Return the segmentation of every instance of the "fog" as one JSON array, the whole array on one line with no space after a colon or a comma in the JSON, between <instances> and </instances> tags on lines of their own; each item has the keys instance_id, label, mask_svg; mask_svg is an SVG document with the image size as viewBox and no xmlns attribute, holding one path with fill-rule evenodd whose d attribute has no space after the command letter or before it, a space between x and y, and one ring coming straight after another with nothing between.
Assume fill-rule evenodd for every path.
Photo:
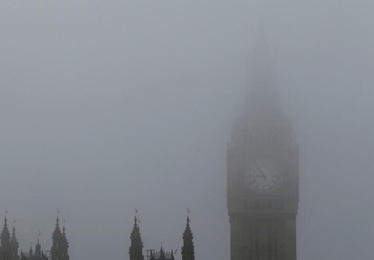
<instances>
[{"instance_id":1,"label":"fog","mask_svg":"<svg viewBox=\"0 0 374 260\"><path fill-rule=\"evenodd\" d=\"M374 2L365 0L295 1L195 0L117 1L82 0L76 1L28 1L0 0L0 163L1 167L0 207L9 211L8 219L15 218L20 248L26 250L37 241L39 228L43 234L40 239L43 249L49 249L58 208L66 221L71 259L127 259L135 208L139 210L140 227L145 249L159 249L162 243L166 250L178 249L179 258L188 207L191 211L191 226L194 236L196 259L229 259L229 227L226 203L226 151L234 121L239 117L248 83L248 77L259 27L262 23L277 72L277 81L283 109L292 121L300 152L300 199L297 223L298 259L373 259L374 221L373 185L374 181L374 72Z\"/></svg>"}]
</instances>

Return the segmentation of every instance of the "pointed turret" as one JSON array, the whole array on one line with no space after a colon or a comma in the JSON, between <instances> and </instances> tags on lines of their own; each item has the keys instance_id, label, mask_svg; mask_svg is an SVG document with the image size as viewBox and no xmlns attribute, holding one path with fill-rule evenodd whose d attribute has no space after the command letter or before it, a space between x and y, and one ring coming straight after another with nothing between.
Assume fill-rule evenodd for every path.
<instances>
[{"instance_id":1,"label":"pointed turret","mask_svg":"<svg viewBox=\"0 0 374 260\"><path fill-rule=\"evenodd\" d=\"M69 244L66 236L66 232L65 219L64 219L62 231L62 251L63 259L68 260L69 260L69 253L68 255Z\"/></svg>"},{"instance_id":2,"label":"pointed turret","mask_svg":"<svg viewBox=\"0 0 374 260\"><path fill-rule=\"evenodd\" d=\"M60 222L59 217L57 217L56 220L56 224L55 229L53 233L53 238L61 238L62 235L59 222Z\"/></svg>"},{"instance_id":3,"label":"pointed turret","mask_svg":"<svg viewBox=\"0 0 374 260\"><path fill-rule=\"evenodd\" d=\"M134 226L130 237L131 241L131 245L129 248L129 250L130 260L144 260L143 251L143 245L140 232L139 225L138 226L137 210L136 211L134 222Z\"/></svg>"},{"instance_id":4,"label":"pointed turret","mask_svg":"<svg viewBox=\"0 0 374 260\"><path fill-rule=\"evenodd\" d=\"M193 260L195 259L194 246L193 239L193 235L190 226L190 219L188 215L187 217L185 230L183 234L183 246L181 250L182 256L182 260Z\"/></svg>"},{"instance_id":5,"label":"pointed turret","mask_svg":"<svg viewBox=\"0 0 374 260\"><path fill-rule=\"evenodd\" d=\"M13 230L11 239L10 243L11 249L11 259L14 260L19 260L19 256L18 252L19 248L19 244L16 236L15 219L14 221Z\"/></svg>"},{"instance_id":6,"label":"pointed turret","mask_svg":"<svg viewBox=\"0 0 374 260\"><path fill-rule=\"evenodd\" d=\"M3 229L1 233L1 237L0 254L0 260L11 260L11 245L10 240L11 242L11 236L8 227L7 221L7 216L6 216L5 216ZM7 211L6 214L7 215Z\"/></svg>"},{"instance_id":7,"label":"pointed turret","mask_svg":"<svg viewBox=\"0 0 374 260\"><path fill-rule=\"evenodd\" d=\"M165 253L163 247L164 246L161 246L159 254L159 260L165 260Z\"/></svg>"},{"instance_id":8,"label":"pointed turret","mask_svg":"<svg viewBox=\"0 0 374 260\"><path fill-rule=\"evenodd\" d=\"M35 247L34 259L35 258L37 260L41 260L42 258L42 251L40 242L40 238L41 234L39 229L38 232L38 241Z\"/></svg>"},{"instance_id":9,"label":"pointed turret","mask_svg":"<svg viewBox=\"0 0 374 260\"><path fill-rule=\"evenodd\" d=\"M65 232L65 224L63 227L63 231L62 233L60 228L59 221L59 217L57 217L56 222L56 226L52 236L53 242L53 244L51 248L51 260L69 260L68 247L69 247Z\"/></svg>"},{"instance_id":10,"label":"pointed turret","mask_svg":"<svg viewBox=\"0 0 374 260\"><path fill-rule=\"evenodd\" d=\"M32 257L33 256L33 252L32 245L31 243L29 251L29 256Z\"/></svg>"},{"instance_id":11,"label":"pointed turret","mask_svg":"<svg viewBox=\"0 0 374 260\"><path fill-rule=\"evenodd\" d=\"M7 247L10 245L10 241L11 237L8 227L7 222L7 217L5 217L4 221L4 225L1 235L1 246L4 247L4 246Z\"/></svg>"}]
</instances>

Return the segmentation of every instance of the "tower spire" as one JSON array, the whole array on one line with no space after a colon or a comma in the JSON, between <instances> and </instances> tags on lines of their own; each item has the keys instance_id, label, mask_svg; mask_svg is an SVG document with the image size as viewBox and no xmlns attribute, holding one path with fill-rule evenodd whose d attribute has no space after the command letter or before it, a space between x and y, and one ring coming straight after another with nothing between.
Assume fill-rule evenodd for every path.
<instances>
[{"instance_id":1,"label":"tower spire","mask_svg":"<svg viewBox=\"0 0 374 260\"><path fill-rule=\"evenodd\" d=\"M35 254L35 259L41 259L42 257L42 252L41 248L40 239L41 233L39 228L38 231L38 238L36 246L35 244L35 249L34 256Z\"/></svg>"},{"instance_id":2,"label":"tower spire","mask_svg":"<svg viewBox=\"0 0 374 260\"><path fill-rule=\"evenodd\" d=\"M3 229L1 233L0 240L1 238L0 253L1 257L2 255L2 260L11 260L11 245L10 240L11 242L11 236L8 227L7 220L8 222L7 216L8 212L6 209L5 213L4 224Z\"/></svg>"},{"instance_id":3,"label":"tower spire","mask_svg":"<svg viewBox=\"0 0 374 260\"><path fill-rule=\"evenodd\" d=\"M63 238L66 238L66 230L65 223L66 225L65 219L64 217L63 222L62 234Z\"/></svg>"},{"instance_id":4,"label":"tower spire","mask_svg":"<svg viewBox=\"0 0 374 260\"><path fill-rule=\"evenodd\" d=\"M187 214L186 225L185 230L183 234L183 239L182 256L182 260L194 260L195 258L194 246L193 239L193 235L190 226L190 211L191 210L187 209Z\"/></svg>"},{"instance_id":5,"label":"tower spire","mask_svg":"<svg viewBox=\"0 0 374 260\"><path fill-rule=\"evenodd\" d=\"M16 220L14 217L13 221L13 225L12 232L13 230L12 234L12 238L15 238L16 236L16 232L15 234L16 228L15 229Z\"/></svg>"},{"instance_id":6,"label":"tower spire","mask_svg":"<svg viewBox=\"0 0 374 260\"><path fill-rule=\"evenodd\" d=\"M59 219L59 215L57 215L55 229L53 235L54 239L55 237L56 239L61 237L61 231L59 221L60 221Z\"/></svg>"},{"instance_id":7,"label":"tower spire","mask_svg":"<svg viewBox=\"0 0 374 260\"><path fill-rule=\"evenodd\" d=\"M135 210L134 226L130 237L131 241L131 245L129 248L129 252L130 260L144 260L143 251L143 245L141 237L139 225L138 224L139 220L137 214L138 216L138 211L136 208Z\"/></svg>"},{"instance_id":8,"label":"tower spire","mask_svg":"<svg viewBox=\"0 0 374 260\"><path fill-rule=\"evenodd\" d=\"M11 259L14 260L18 260L19 258L18 252L19 246L19 244L16 235L16 230L15 226L16 222L16 219L14 219L13 222L12 235L10 243L11 251Z\"/></svg>"},{"instance_id":9,"label":"tower spire","mask_svg":"<svg viewBox=\"0 0 374 260\"><path fill-rule=\"evenodd\" d=\"M65 218L63 218L63 222L62 235L62 251L63 259L64 259L68 260L69 258L68 250L69 246L69 245L66 235L66 223Z\"/></svg>"},{"instance_id":10,"label":"tower spire","mask_svg":"<svg viewBox=\"0 0 374 260\"><path fill-rule=\"evenodd\" d=\"M281 259L296 260L296 220L298 201L298 150L292 135L292 126L289 120L282 112L277 86L275 66L270 56L269 46L263 29L260 25L252 64L244 108L241 116L235 125L232 134L232 140L228 147L227 156L227 204L230 221L231 260L256 259Z\"/></svg>"},{"instance_id":11,"label":"tower spire","mask_svg":"<svg viewBox=\"0 0 374 260\"><path fill-rule=\"evenodd\" d=\"M277 116L281 113L279 94L276 82L276 71L274 62L271 56L267 36L265 32L263 20L259 22L257 37L255 43L251 66L250 67L248 85L246 89L246 94L244 110L244 115L253 117L260 116L262 117Z\"/></svg>"},{"instance_id":12,"label":"tower spire","mask_svg":"<svg viewBox=\"0 0 374 260\"><path fill-rule=\"evenodd\" d=\"M4 224L3 229L1 233L1 246L4 247L2 246L8 247L10 244L10 240L11 236L8 227L8 221L7 216L8 212L7 209L5 213Z\"/></svg>"},{"instance_id":13,"label":"tower spire","mask_svg":"<svg viewBox=\"0 0 374 260\"><path fill-rule=\"evenodd\" d=\"M58 209L58 214L56 220L56 226L52 236L53 242L53 244L51 248L51 259L54 260L69 260L69 256L68 251L69 245L66 237L65 228L65 221L63 224L63 228L62 232L60 226L59 222L60 220L59 216L60 212Z\"/></svg>"},{"instance_id":14,"label":"tower spire","mask_svg":"<svg viewBox=\"0 0 374 260\"><path fill-rule=\"evenodd\" d=\"M250 68L248 84L246 90L245 103L241 115L234 125L231 138L231 143L229 149L233 147L240 147L244 151L250 149L255 150L259 154L268 152L270 148L266 145L278 146L284 143L292 144L292 127L288 118L284 115L281 105L279 92L277 86L275 65L271 57L267 37L260 22L259 26L257 39L255 43L254 52Z\"/></svg>"},{"instance_id":15,"label":"tower spire","mask_svg":"<svg viewBox=\"0 0 374 260\"><path fill-rule=\"evenodd\" d=\"M38 245L40 242L41 232L39 228L38 233Z\"/></svg>"}]
</instances>

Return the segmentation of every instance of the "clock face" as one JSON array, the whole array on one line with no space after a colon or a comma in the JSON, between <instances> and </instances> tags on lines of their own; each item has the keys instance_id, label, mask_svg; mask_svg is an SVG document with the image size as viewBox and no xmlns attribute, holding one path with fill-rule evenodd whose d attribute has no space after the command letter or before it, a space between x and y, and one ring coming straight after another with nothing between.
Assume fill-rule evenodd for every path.
<instances>
[{"instance_id":1,"label":"clock face","mask_svg":"<svg viewBox=\"0 0 374 260\"><path fill-rule=\"evenodd\" d=\"M256 160L249 163L245 171L245 177L247 184L249 188L257 193L265 194L266 193L270 193L276 191L281 185L283 180L283 176L282 172L279 168L265 161Z\"/></svg>"}]
</instances>

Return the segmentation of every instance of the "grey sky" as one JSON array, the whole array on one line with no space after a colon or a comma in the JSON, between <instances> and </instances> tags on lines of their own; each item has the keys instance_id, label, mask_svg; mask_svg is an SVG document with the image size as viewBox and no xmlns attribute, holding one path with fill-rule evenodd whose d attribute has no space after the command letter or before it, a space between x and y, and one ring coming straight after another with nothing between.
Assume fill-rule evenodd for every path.
<instances>
[{"instance_id":1,"label":"grey sky","mask_svg":"<svg viewBox=\"0 0 374 260\"><path fill-rule=\"evenodd\" d=\"M0 206L9 210L11 218L16 217L21 248L27 249L31 242L36 242L38 229L42 230L42 246L49 249L57 207L66 219L71 259L127 258L130 232L133 224L134 207L138 208L145 248L159 248L162 241L166 249L181 249L187 206L191 209L192 227L195 237L197 259L229 259L229 229L226 205L226 149L233 121L239 117L260 16L263 21L278 74L278 81L284 109L292 120L301 154L300 189L300 205L298 223L298 259L373 259L374 221L373 191L374 109L374 2L362 0L296 1L195 0L185 1L114 1L90 0L68 1L0 1L0 163L1 167Z\"/></svg>"}]
</instances>

